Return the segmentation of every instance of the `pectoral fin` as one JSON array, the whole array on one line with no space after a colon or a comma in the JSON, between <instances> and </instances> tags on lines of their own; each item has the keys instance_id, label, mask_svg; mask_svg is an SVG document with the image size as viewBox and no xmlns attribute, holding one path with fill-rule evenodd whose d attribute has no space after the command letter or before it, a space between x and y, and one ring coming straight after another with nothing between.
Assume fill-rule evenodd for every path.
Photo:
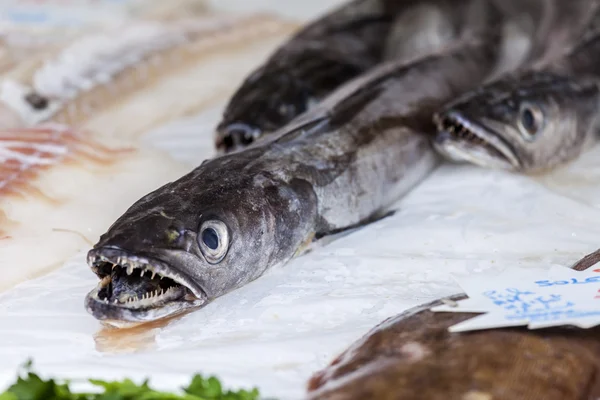
<instances>
[{"instance_id":1,"label":"pectoral fin","mask_svg":"<svg viewBox=\"0 0 600 400\"><path fill-rule=\"evenodd\" d=\"M293 258L297 257L309 251L309 249L315 237L315 232L311 232L305 239L297 249L295 253L294 254Z\"/></svg>"}]
</instances>

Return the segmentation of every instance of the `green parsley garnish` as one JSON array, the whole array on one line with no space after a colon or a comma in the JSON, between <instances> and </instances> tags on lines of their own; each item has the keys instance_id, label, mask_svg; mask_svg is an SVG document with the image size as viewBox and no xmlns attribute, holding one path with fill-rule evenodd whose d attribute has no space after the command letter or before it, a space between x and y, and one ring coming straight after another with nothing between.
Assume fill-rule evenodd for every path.
<instances>
[{"instance_id":1,"label":"green parsley garnish","mask_svg":"<svg viewBox=\"0 0 600 400\"><path fill-rule=\"evenodd\" d=\"M29 360L23 367L24 373L18 377L16 382L0 395L0 400L259 400L259 391L255 388L250 391L244 390L234 391L224 390L220 381L215 377L205 378L198 374L193 377L189 386L182 388L184 393L179 394L155 391L149 385L148 380L139 385L128 379L120 381L106 381L90 379L90 383L100 388L99 393L74 393L70 390L68 381L60 383L53 379L44 380L32 371L32 364Z\"/></svg>"}]
</instances>

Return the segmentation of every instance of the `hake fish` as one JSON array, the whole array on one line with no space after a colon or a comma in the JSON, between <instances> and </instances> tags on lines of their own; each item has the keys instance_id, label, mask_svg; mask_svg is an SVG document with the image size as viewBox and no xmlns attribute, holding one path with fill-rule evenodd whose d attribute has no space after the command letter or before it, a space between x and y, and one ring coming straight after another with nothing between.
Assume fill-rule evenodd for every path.
<instances>
[{"instance_id":1,"label":"hake fish","mask_svg":"<svg viewBox=\"0 0 600 400\"><path fill-rule=\"evenodd\" d=\"M525 173L541 173L574 160L598 141L600 109L600 13L596 13L576 44L563 55L545 64L539 63L491 82L450 102L433 116L439 129L435 141L435 148L449 160L471 163L482 167L493 168Z\"/></svg>"},{"instance_id":2,"label":"hake fish","mask_svg":"<svg viewBox=\"0 0 600 400\"><path fill-rule=\"evenodd\" d=\"M384 46L383 42L391 25L390 16L386 14L381 0L353 0L304 27L284 43L258 68L249 75L230 99L224 111L222 120L217 126L215 140L217 150L223 154L246 146L256 140L265 132L274 132L305 111L322 96L330 94L337 86L359 75L375 65L380 60Z\"/></svg>"},{"instance_id":3,"label":"hake fish","mask_svg":"<svg viewBox=\"0 0 600 400\"><path fill-rule=\"evenodd\" d=\"M91 245L124 210L143 195L189 171L190 166L145 143L150 138L144 132L163 122L167 122L232 92L258 58L265 57L296 25L275 16L255 15L240 17L213 15L188 19L175 18L185 7L173 9L174 16L165 5L138 10L159 17L173 15L166 21L137 19L115 29L104 28L58 40L51 36L42 53L35 52L29 57L16 56L19 61L0 75L0 273L0 292L56 269L81 249ZM182 96L182 88L194 92L194 96ZM169 143L179 143L174 137Z\"/></svg>"},{"instance_id":4,"label":"hake fish","mask_svg":"<svg viewBox=\"0 0 600 400\"><path fill-rule=\"evenodd\" d=\"M460 39L465 29L477 30L492 27L501 32L509 22L519 22L519 18L528 17L538 24L544 16L539 10L520 6L525 1L501 0L514 5L503 14L494 0L407 0L403 1L381 0L354 0L347 3L306 26L284 43L258 68L250 74L230 99L216 128L215 140L218 153L236 151L262 139L313 107L339 87L386 60L398 60L413 61L423 56L434 53ZM512 46L506 58L512 58L511 64L519 63L529 50L527 46L520 50ZM527 29L521 22L512 27Z\"/></svg>"},{"instance_id":5,"label":"hake fish","mask_svg":"<svg viewBox=\"0 0 600 400\"><path fill-rule=\"evenodd\" d=\"M531 174L539 174L574 160L598 141L600 98L599 81L588 76L574 77L539 71L521 75L513 82L514 77L504 81L494 83L494 91L487 87L464 103L454 105L436 118L440 132L434 141L438 151L452 161L472 163L481 167L498 169Z\"/></svg>"},{"instance_id":6,"label":"hake fish","mask_svg":"<svg viewBox=\"0 0 600 400\"><path fill-rule=\"evenodd\" d=\"M384 64L342 87L313 110L300 116L266 141L238 152L210 159L185 176L160 188L137 201L108 230L88 254L88 264L101 281L85 298L85 307L97 320L119 327L157 319L198 307L259 277L270 268L283 265L306 248L313 238L366 223L385 214L388 207L421 181L436 167L438 159L427 135L435 130L430 115L440 104L480 83L497 64L499 38L475 35L460 43L411 64L392 62Z\"/></svg>"}]
</instances>

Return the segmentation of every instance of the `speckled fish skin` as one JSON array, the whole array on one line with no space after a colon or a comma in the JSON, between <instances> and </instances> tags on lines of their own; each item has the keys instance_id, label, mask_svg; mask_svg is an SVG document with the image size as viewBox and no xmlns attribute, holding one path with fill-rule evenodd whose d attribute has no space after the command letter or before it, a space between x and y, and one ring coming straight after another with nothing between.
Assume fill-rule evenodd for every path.
<instances>
[{"instance_id":1,"label":"speckled fish skin","mask_svg":"<svg viewBox=\"0 0 600 400\"><path fill-rule=\"evenodd\" d=\"M501 13L495 3L499 0L356 0L346 4L311 23L287 41L244 81L231 98L216 129L215 139L217 151L221 154L239 150L275 131L316 104L340 86L386 60L414 60L419 57L434 53L460 39L462 32L495 26L498 31L502 29L508 15L515 20L525 17L517 11L526 0L501 0L513 4L506 14ZM532 9L531 19L538 21L542 16L537 9Z\"/></svg>"},{"instance_id":2,"label":"speckled fish skin","mask_svg":"<svg viewBox=\"0 0 600 400\"><path fill-rule=\"evenodd\" d=\"M592 400L600 397L600 327L588 329L577 329L566 327L531 330L524 328L511 328L459 333L449 333L447 328L479 314L431 312L430 308L442 304L442 301L434 301L388 319L374 328L335 359L330 365L314 375L309 381L307 400L519 400ZM464 299L464 294L447 298L454 301Z\"/></svg>"},{"instance_id":3,"label":"speckled fish skin","mask_svg":"<svg viewBox=\"0 0 600 400\"><path fill-rule=\"evenodd\" d=\"M282 265L301 252L313 237L365 223L386 212L387 208L428 175L437 165L438 158L431 147L429 134L435 129L430 120L432 111L442 103L482 81L496 64L499 38L466 38L463 43L409 65L398 62L384 64L334 93L311 112L302 115L268 140L238 152L208 160L190 173L142 198L120 217L88 254L88 263L104 282L86 298L86 307L97 319L107 321L139 321L156 319L191 306L200 306L259 277L268 269ZM123 287L122 283L145 279L135 275L112 276L113 282L106 282L114 264L121 268L149 269L169 278L187 289L175 288L181 296L173 302L134 310L126 304L116 303L106 291L98 298L101 286ZM206 230L211 227L218 236ZM209 249L220 249L218 255Z\"/></svg>"},{"instance_id":4,"label":"speckled fish skin","mask_svg":"<svg viewBox=\"0 0 600 400\"><path fill-rule=\"evenodd\" d=\"M595 13L573 47L563 56L546 63L538 63L489 83L471 92L466 93L443 107L434 116L439 131L435 141L435 148L447 158L459 162L467 162L483 167L509 170L514 172L536 174L546 172L576 159L597 142L600 125L600 14L598 1L589 10Z\"/></svg>"},{"instance_id":5,"label":"speckled fish skin","mask_svg":"<svg viewBox=\"0 0 600 400\"><path fill-rule=\"evenodd\" d=\"M386 14L381 0L354 0L310 23L289 39L258 68L250 74L230 99L216 130L216 148L222 153L237 150L251 143L266 131L273 132L306 110L317 97L328 94L339 85L355 77L375 65L381 58L384 39L391 23L391 16Z\"/></svg>"}]
</instances>

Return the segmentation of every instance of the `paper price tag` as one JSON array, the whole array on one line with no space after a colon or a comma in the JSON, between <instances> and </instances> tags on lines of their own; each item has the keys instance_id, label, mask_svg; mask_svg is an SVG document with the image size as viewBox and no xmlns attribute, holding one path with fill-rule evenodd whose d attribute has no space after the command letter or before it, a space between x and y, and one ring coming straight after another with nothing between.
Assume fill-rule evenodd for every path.
<instances>
[{"instance_id":1,"label":"paper price tag","mask_svg":"<svg viewBox=\"0 0 600 400\"><path fill-rule=\"evenodd\" d=\"M589 328L600 324L600 269L589 270L581 272L563 267L553 267L549 269L528 269L510 268L497 275L480 275L464 277L453 277L469 297L452 305L442 305L430 309L436 312L470 312L483 314L449 327L449 331L458 332L525 325L530 329L536 329L564 325L573 325L583 328Z\"/></svg>"}]
</instances>

